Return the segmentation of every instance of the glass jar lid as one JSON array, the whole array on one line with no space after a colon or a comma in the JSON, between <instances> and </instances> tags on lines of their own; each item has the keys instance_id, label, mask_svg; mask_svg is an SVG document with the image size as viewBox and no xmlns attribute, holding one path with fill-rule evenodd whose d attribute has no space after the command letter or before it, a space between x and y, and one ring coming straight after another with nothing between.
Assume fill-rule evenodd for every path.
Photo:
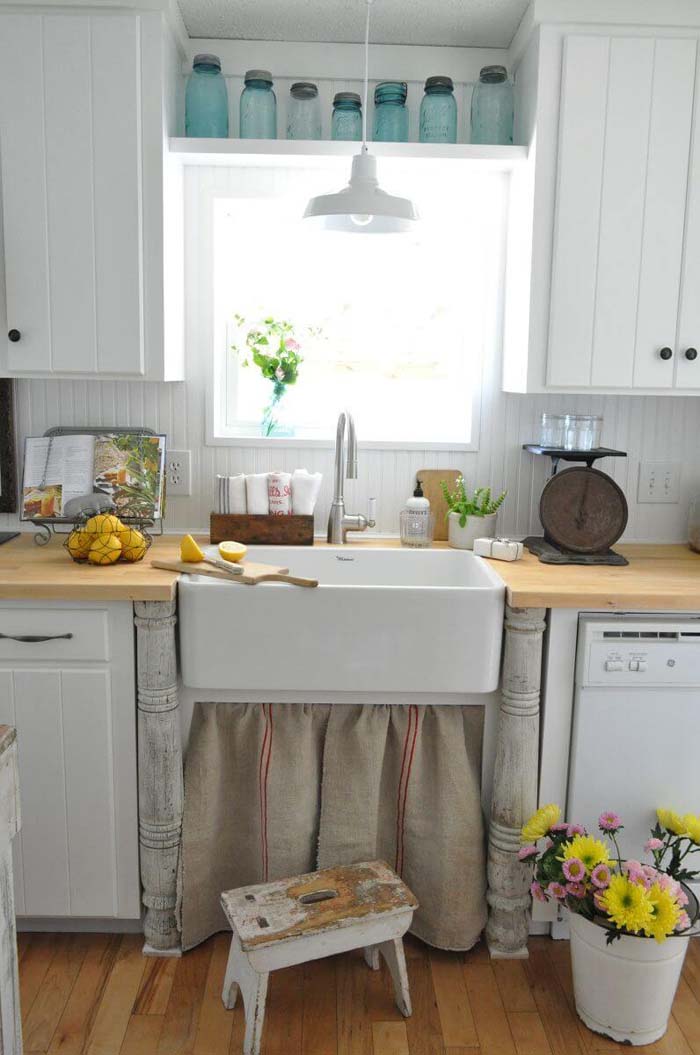
<instances>
[{"instance_id":1,"label":"glass jar lid","mask_svg":"<svg viewBox=\"0 0 700 1055\"><path fill-rule=\"evenodd\" d=\"M361 108L361 98L359 94L351 91L342 91L335 94L333 101L333 107L339 106L354 107Z\"/></svg>"},{"instance_id":2,"label":"glass jar lid","mask_svg":"<svg viewBox=\"0 0 700 1055\"><path fill-rule=\"evenodd\" d=\"M219 57L213 54L207 53L201 53L194 56L193 63L193 69L202 66L206 66L221 70L221 62Z\"/></svg>"},{"instance_id":3,"label":"glass jar lid","mask_svg":"<svg viewBox=\"0 0 700 1055\"><path fill-rule=\"evenodd\" d=\"M407 96L407 86L406 82L387 81L378 83L375 88L374 98L375 104L379 104L387 102L396 102L404 104Z\"/></svg>"},{"instance_id":4,"label":"glass jar lid","mask_svg":"<svg viewBox=\"0 0 700 1055\"><path fill-rule=\"evenodd\" d=\"M483 83L502 83L506 81L508 76L506 68L501 65L489 65L482 68L480 72L480 81Z\"/></svg>"},{"instance_id":5,"label":"glass jar lid","mask_svg":"<svg viewBox=\"0 0 700 1055\"><path fill-rule=\"evenodd\" d=\"M429 76L425 82L425 92L438 91L454 92L454 84L451 77L444 75Z\"/></svg>"},{"instance_id":6,"label":"glass jar lid","mask_svg":"<svg viewBox=\"0 0 700 1055\"><path fill-rule=\"evenodd\" d=\"M266 83L272 86L273 82L270 71L262 69L252 69L245 72L244 82L247 84L254 81Z\"/></svg>"},{"instance_id":7,"label":"glass jar lid","mask_svg":"<svg viewBox=\"0 0 700 1055\"><path fill-rule=\"evenodd\" d=\"M316 84L312 82L295 82L290 89L290 93L293 98L300 100L306 100L314 98L318 96L318 89Z\"/></svg>"}]
</instances>

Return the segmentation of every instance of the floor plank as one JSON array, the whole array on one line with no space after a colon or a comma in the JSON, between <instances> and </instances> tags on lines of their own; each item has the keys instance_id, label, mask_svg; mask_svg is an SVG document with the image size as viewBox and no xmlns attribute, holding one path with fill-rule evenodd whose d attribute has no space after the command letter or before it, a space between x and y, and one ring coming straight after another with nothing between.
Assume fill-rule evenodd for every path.
<instances>
[{"instance_id":1,"label":"floor plank","mask_svg":"<svg viewBox=\"0 0 700 1055\"><path fill-rule=\"evenodd\" d=\"M67 1003L85 957L89 946L85 935L65 935L66 940L60 944L43 979L41 987L23 1023L24 1050L27 1055L34 1052L43 1053L47 1051Z\"/></svg>"},{"instance_id":2,"label":"floor plank","mask_svg":"<svg viewBox=\"0 0 700 1055\"><path fill-rule=\"evenodd\" d=\"M508 1019L516 1050L518 1055L551 1055L551 1050L540 1015L537 1011L514 1010L508 1012Z\"/></svg>"},{"instance_id":3,"label":"floor plank","mask_svg":"<svg viewBox=\"0 0 700 1055\"><path fill-rule=\"evenodd\" d=\"M307 963L304 968L304 992L302 1033L303 1055L337 1055L337 1017L336 974L337 956L324 960L317 960Z\"/></svg>"},{"instance_id":4,"label":"floor plank","mask_svg":"<svg viewBox=\"0 0 700 1055\"><path fill-rule=\"evenodd\" d=\"M268 1055L302 1055L302 1041L304 990L304 965L299 965L274 972L270 977L268 1003L265 1016L265 1026L263 1034L263 1051Z\"/></svg>"},{"instance_id":5,"label":"floor plank","mask_svg":"<svg viewBox=\"0 0 700 1055\"><path fill-rule=\"evenodd\" d=\"M119 1055L152 1055L157 1049L163 1022L163 1015L131 1015Z\"/></svg>"},{"instance_id":6,"label":"floor plank","mask_svg":"<svg viewBox=\"0 0 700 1055\"><path fill-rule=\"evenodd\" d=\"M196 1038L201 1003L203 998L212 950L212 942L208 942L184 954L178 961L157 1049L158 1055L191 1055Z\"/></svg>"},{"instance_id":7,"label":"floor plank","mask_svg":"<svg viewBox=\"0 0 700 1055\"><path fill-rule=\"evenodd\" d=\"M459 959L453 955L436 950L431 950L430 957L431 971L442 1031L443 1041L446 1046L465 1047L478 1047L479 1043L461 964Z\"/></svg>"},{"instance_id":8,"label":"floor plank","mask_svg":"<svg viewBox=\"0 0 700 1055\"><path fill-rule=\"evenodd\" d=\"M465 963L464 970L467 991L472 1009L480 1048L484 1055L515 1055L515 1047L507 1016L492 967L477 963Z\"/></svg>"},{"instance_id":9,"label":"floor plank","mask_svg":"<svg viewBox=\"0 0 700 1055\"><path fill-rule=\"evenodd\" d=\"M229 934L223 933L215 936L212 943L212 953L208 971L200 1010L199 1021L192 1055L227 1055L230 1044L233 1021L233 1015L224 1007L221 996L231 939Z\"/></svg>"},{"instance_id":10,"label":"floor plank","mask_svg":"<svg viewBox=\"0 0 700 1055\"><path fill-rule=\"evenodd\" d=\"M373 1055L409 1055L408 1039L405 1022L372 1022Z\"/></svg>"},{"instance_id":11,"label":"floor plank","mask_svg":"<svg viewBox=\"0 0 700 1055\"><path fill-rule=\"evenodd\" d=\"M132 1013L136 1015L163 1015L167 1007L178 962L178 957L162 957L150 956L147 961Z\"/></svg>"},{"instance_id":12,"label":"floor plank","mask_svg":"<svg viewBox=\"0 0 700 1055\"><path fill-rule=\"evenodd\" d=\"M551 939L533 939L529 944L530 958L524 963L537 1009L540 1015L553 1055L585 1055L586 1049L579 1035L579 1020L568 1001L557 972L553 969L547 950L548 945L552 944Z\"/></svg>"},{"instance_id":13,"label":"floor plank","mask_svg":"<svg viewBox=\"0 0 700 1055\"><path fill-rule=\"evenodd\" d=\"M427 947L423 946L421 957L413 956L408 964L408 971L413 1013L406 1023L410 1055L443 1055L445 1049ZM474 1049L469 1049L472 1055Z\"/></svg>"},{"instance_id":14,"label":"floor plank","mask_svg":"<svg viewBox=\"0 0 700 1055\"><path fill-rule=\"evenodd\" d=\"M97 1011L119 951L122 936L96 934L88 936L88 948L73 988L50 1045L49 1055L82 1055L89 1035L93 1026Z\"/></svg>"},{"instance_id":15,"label":"floor plank","mask_svg":"<svg viewBox=\"0 0 700 1055\"><path fill-rule=\"evenodd\" d=\"M694 1055L700 1055L700 1003L696 998L686 979L681 977L673 1007L673 1015L680 1028Z\"/></svg>"},{"instance_id":16,"label":"floor plank","mask_svg":"<svg viewBox=\"0 0 700 1055\"><path fill-rule=\"evenodd\" d=\"M371 1029L365 1014L367 981L370 970L365 963L361 953L355 952L339 957L336 966L337 992L337 1043L338 1055L371 1055L372 1047Z\"/></svg>"},{"instance_id":17,"label":"floor plank","mask_svg":"<svg viewBox=\"0 0 700 1055\"><path fill-rule=\"evenodd\" d=\"M25 1025L34 1003L47 975L51 962L66 943L66 935L53 935L35 934L32 941L28 946L22 961L22 969L20 975L20 1003L23 1026Z\"/></svg>"},{"instance_id":18,"label":"floor plank","mask_svg":"<svg viewBox=\"0 0 700 1055\"><path fill-rule=\"evenodd\" d=\"M494 960L492 966L504 1006L511 1012L536 1012L536 1007L523 962L519 960Z\"/></svg>"},{"instance_id":19,"label":"floor plank","mask_svg":"<svg viewBox=\"0 0 700 1055\"><path fill-rule=\"evenodd\" d=\"M85 1051L85 1055L118 1055L127 1030L132 1009L145 967L145 958L142 954L143 939L142 935L132 934L122 937L117 955L99 1005Z\"/></svg>"}]
</instances>

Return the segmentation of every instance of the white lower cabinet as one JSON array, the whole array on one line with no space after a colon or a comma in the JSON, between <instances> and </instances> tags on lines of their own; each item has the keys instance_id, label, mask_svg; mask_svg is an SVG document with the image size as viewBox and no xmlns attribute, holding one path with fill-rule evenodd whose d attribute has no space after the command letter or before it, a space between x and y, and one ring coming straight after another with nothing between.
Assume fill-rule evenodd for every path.
<instances>
[{"instance_id":1,"label":"white lower cabinet","mask_svg":"<svg viewBox=\"0 0 700 1055\"><path fill-rule=\"evenodd\" d=\"M15 890L18 915L32 917L140 918L137 798L135 669L132 607L130 603L70 606L55 602L4 602L0 608L0 722L18 728L22 829L15 845ZM40 640L17 640L29 636Z\"/></svg>"}]
</instances>

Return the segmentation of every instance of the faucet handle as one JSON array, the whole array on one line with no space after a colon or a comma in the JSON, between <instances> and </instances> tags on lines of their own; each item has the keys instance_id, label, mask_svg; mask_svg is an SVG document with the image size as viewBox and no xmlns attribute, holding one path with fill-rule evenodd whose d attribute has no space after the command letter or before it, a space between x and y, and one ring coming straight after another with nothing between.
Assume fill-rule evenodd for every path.
<instances>
[{"instance_id":1,"label":"faucet handle","mask_svg":"<svg viewBox=\"0 0 700 1055\"><path fill-rule=\"evenodd\" d=\"M377 500L374 496L368 499L368 526L372 528L376 526Z\"/></svg>"}]
</instances>

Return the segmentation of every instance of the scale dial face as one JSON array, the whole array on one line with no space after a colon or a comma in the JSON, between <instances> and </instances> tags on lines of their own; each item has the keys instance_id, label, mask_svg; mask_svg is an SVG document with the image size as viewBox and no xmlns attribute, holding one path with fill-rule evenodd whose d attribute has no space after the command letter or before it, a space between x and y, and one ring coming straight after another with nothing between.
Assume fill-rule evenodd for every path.
<instances>
[{"instance_id":1,"label":"scale dial face","mask_svg":"<svg viewBox=\"0 0 700 1055\"><path fill-rule=\"evenodd\" d=\"M546 538L563 550L575 553L601 553L606 551L620 538L627 524L628 508L624 493L611 477L596 469L576 466L557 472L544 487L540 502L540 517Z\"/></svg>"}]
</instances>

